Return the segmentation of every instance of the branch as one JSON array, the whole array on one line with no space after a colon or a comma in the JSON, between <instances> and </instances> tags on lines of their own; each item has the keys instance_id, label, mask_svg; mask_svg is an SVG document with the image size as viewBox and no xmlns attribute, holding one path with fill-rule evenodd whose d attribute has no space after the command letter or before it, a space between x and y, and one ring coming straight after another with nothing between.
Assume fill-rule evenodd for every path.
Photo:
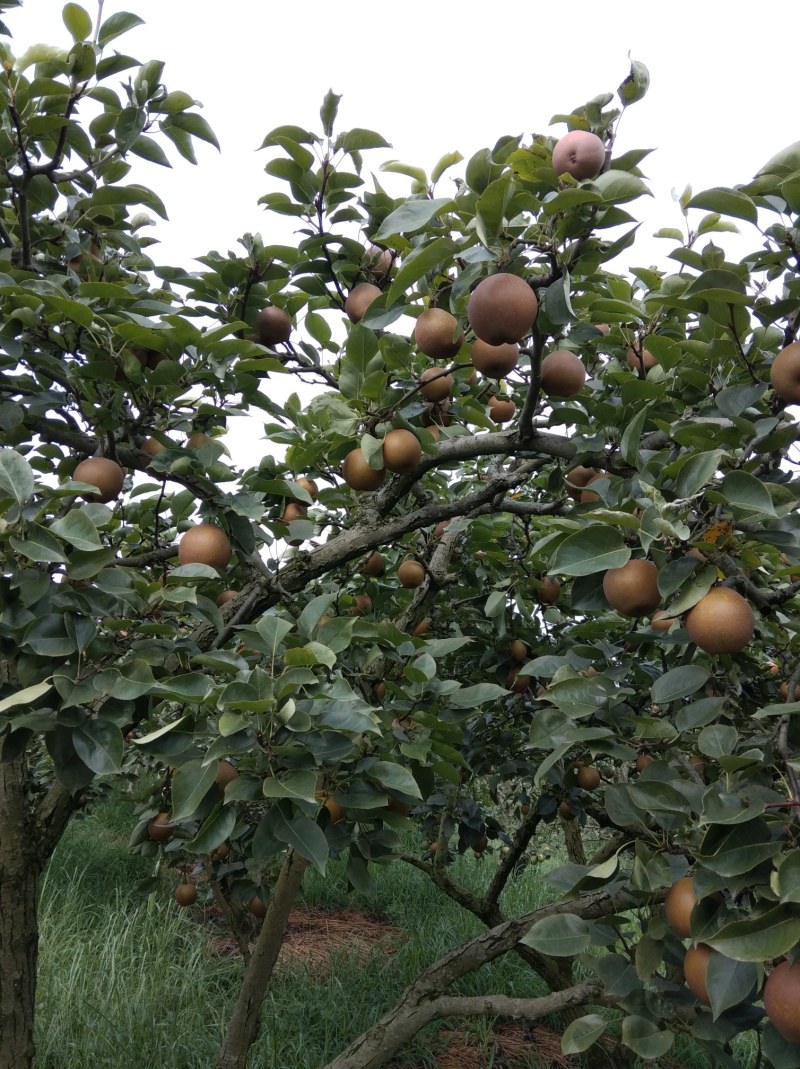
<instances>
[{"instance_id":1,"label":"branch","mask_svg":"<svg viewBox=\"0 0 800 1069\"><path fill-rule=\"evenodd\" d=\"M533 335L533 349L531 357L531 376L526 397L519 420L517 434L520 442L527 442L531 440L534 434L533 419L539 400L541 384L541 364L545 341L545 336L534 328Z\"/></svg>"},{"instance_id":2,"label":"branch","mask_svg":"<svg viewBox=\"0 0 800 1069\"><path fill-rule=\"evenodd\" d=\"M512 998L499 995L477 996L443 996L401 1012L396 1010L389 1014L324 1067L324 1069L377 1069L400 1051L423 1028L432 1022L446 1017L503 1016L535 1020L571 1007L598 1001L604 989L601 981L588 980L560 992L537 998Z\"/></svg>"},{"instance_id":3,"label":"branch","mask_svg":"<svg viewBox=\"0 0 800 1069\"><path fill-rule=\"evenodd\" d=\"M436 1018L435 1004L448 1007L443 1013L459 1012L458 1007L474 1012L478 1003L486 1003L483 999L461 1001L457 995L440 1001L445 991L456 981L513 949L532 924L548 916L570 913L590 919L606 916L631 907L633 903L631 896L623 892L612 895L601 892L572 902L553 903L496 926L456 948L422 971L389 1012L328 1065L324 1069L376 1069L396 1053L425 1024ZM603 987L594 981L588 981L547 997L545 1001L555 1010L574 1005L576 1000L588 1001L599 996ZM523 1004L540 1000L511 1000L506 1007L522 1010ZM500 1005L491 997L491 1005ZM504 1012L492 1009L485 1012Z\"/></svg>"}]
</instances>

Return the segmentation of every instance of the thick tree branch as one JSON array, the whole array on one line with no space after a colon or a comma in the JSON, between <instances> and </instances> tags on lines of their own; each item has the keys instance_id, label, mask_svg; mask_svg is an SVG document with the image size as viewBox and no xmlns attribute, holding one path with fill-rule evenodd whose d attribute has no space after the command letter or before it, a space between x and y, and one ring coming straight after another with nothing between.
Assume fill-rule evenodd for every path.
<instances>
[{"instance_id":1,"label":"thick tree branch","mask_svg":"<svg viewBox=\"0 0 800 1069\"><path fill-rule=\"evenodd\" d=\"M342 1054L327 1065L324 1069L376 1069L394 1055L418 1030L435 1017L426 1017L427 1009L436 1003L454 982L513 949L534 922L555 914L571 913L589 919L610 915L631 906L634 902L628 894L621 892L613 896L605 893L584 896L576 901L551 904L503 923L483 933L445 955L422 972L406 990L392 1009L374 1026L353 1042ZM546 997L554 1000L553 1011L575 1004L575 987ZM593 981L587 981L588 988L576 984L585 1002L598 997L603 987ZM448 1003L450 1013L456 1012L457 999Z\"/></svg>"}]
</instances>

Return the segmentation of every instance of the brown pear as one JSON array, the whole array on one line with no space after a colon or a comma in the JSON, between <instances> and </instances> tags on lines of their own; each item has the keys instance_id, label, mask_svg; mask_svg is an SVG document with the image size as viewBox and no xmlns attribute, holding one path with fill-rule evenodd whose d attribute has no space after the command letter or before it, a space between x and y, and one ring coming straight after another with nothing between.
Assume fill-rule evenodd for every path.
<instances>
[{"instance_id":1,"label":"brown pear","mask_svg":"<svg viewBox=\"0 0 800 1069\"><path fill-rule=\"evenodd\" d=\"M206 523L199 523L189 530L181 537L178 549L179 560L182 565L196 563L207 565L220 571L227 567L231 559L232 551L230 539L219 527Z\"/></svg>"},{"instance_id":2,"label":"brown pear","mask_svg":"<svg viewBox=\"0 0 800 1069\"><path fill-rule=\"evenodd\" d=\"M583 364L577 355L566 350L555 350L544 358L541 365L541 384L543 392L550 397L570 397L579 393L583 387L586 377L586 372Z\"/></svg>"},{"instance_id":3,"label":"brown pear","mask_svg":"<svg viewBox=\"0 0 800 1069\"><path fill-rule=\"evenodd\" d=\"M764 987L763 998L765 1013L775 1029L788 1043L800 1045L800 963L791 964L785 959L771 971Z\"/></svg>"},{"instance_id":4,"label":"brown pear","mask_svg":"<svg viewBox=\"0 0 800 1069\"><path fill-rule=\"evenodd\" d=\"M438 308L429 308L420 315L415 324L414 337L417 347L432 360L450 360L459 352L463 342L463 331L455 317L445 310Z\"/></svg>"},{"instance_id":5,"label":"brown pear","mask_svg":"<svg viewBox=\"0 0 800 1069\"><path fill-rule=\"evenodd\" d=\"M92 457L79 462L73 474L73 480L89 484L98 488L97 494L87 492L84 496L87 500L106 503L117 498L121 491L125 477L123 469L114 461L108 458L98 457Z\"/></svg>"},{"instance_id":6,"label":"brown pear","mask_svg":"<svg viewBox=\"0 0 800 1069\"><path fill-rule=\"evenodd\" d=\"M262 309L258 314L255 321L255 331L258 342L263 345L270 346L289 341L292 329L291 319L287 312L278 307L270 305Z\"/></svg>"},{"instance_id":7,"label":"brown pear","mask_svg":"<svg viewBox=\"0 0 800 1069\"><path fill-rule=\"evenodd\" d=\"M491 345L478 339L473 343L470 353L470 358L474 368L486 377L498 379L503 378L516 368L519 360L519 346L514 344Z\"/></svg>"},{"instance_id":8,"label":"brown pear","mask_svg":"<svg viewBox=\"0 0 800 1069\"><path fill-rule=\"evenodd\" d=\"M710 1000L707 985L707 977L708 967L712 952L711 947L702 943L687 949L683 964L684 975L688 986L697 999L705 1004L710 1006Z\"/></svg>"},{"instance_id":9,"label":"brown pear","mask_svg":"<svg viewBox=\"0 0 800 1069\"><path fill-rule=\"evenodd\" d=\"M668 924L679 938L688 938L690 934L690 923L691 913L698 901L692 878L687 876L677 880L667 892L664 902L665 915Z\"/></svg>"},{"instance_id":10,"label":"brown pear","mask_svg":"<svg viewBox=\"0 0 800 1069\"><path fill-rule=\"evenodd\" d=\"M779 352L772 364L770 371L770 377L773 388L781 399L792 404L800 402L800 341L791 343Z\"/></svg>"},{"instance_id":11,"label":"brown pear","mask_svg":"<svg viewBox=\"0 0 800 1069\"><path fill-rule=\"evenodd\" d=\"M440 402L448 398L452 391L453 385L453 374L444 373L442 369L435 367L431 367L422 372L420 379L420 394L429 402Z\"/></svg>"},{"instance_id":12,"label":"brown pear","mask_svg":"<svg viewBox=\"0 0 800 1069\"><path fill-rule=\"evenodd\" d=\"M385 469L373 469L368 463L361 449L357 447L347 454L342 464L342 476L345 482L353 489L357 491L375 491L383 484L385 477Z\"/></svg>"},{"instance_id":13,"label":"brown pear","mask_svg":"<svg viewBox=\"0 0 800 1069\"><path fill-rule=\"evenodd\" d=\"M488 400L489 418L496 424L500 425L513 419L516 412L516 405L513 400L492 395Z\"/></svg>"},{"instance_id":14,"label":"brown pear","mask_svg":"<svg viewBox=\"0 0 800 1069\"><path fill-rule=\"evenodd\" d=\"M419 586L424 582L425 576L425 570L422 564L411 558L406 558L400 565L397 572L398 578L402 586L408 588L415 588Z\"/></svg>"},{"instance_id":15,"label":"brown pear","mask_svg":"<svg viewBox=\"0 0 800 1069\"><path fill-rule=\"evenodd\" d=\"M658 569L652 562L640 559L631 559L624 566L606 571L603 581L603 591L611 607L625 616L634 617L651 614L662 600L658 588Z\"/></svg>"},{"instance_id":16,"label":"brown pear","mask_svg":"<svg viewBox=\"0 0 800 1069\"><path fill-rule=\"evenodd\" d=\"M402 428L389 430L383 440L383 458L385 467L390 471L396 473L407 473L415 470L421 460L422 450L420 442L412 432Z\"/></svg>"},{"instance_id":17,"label":"brown pear","mask_svg":"<svg viewBox=\"0 0 800 1069\"><path fill-rule=\"evenodd\" d=\"M467 312L471 327L479 339L494 346L510 343L518 343L530 332L538 312L538 300L528 283L521 276L500 272L482 279L470 296Z\"/></svg>"},{"instance_id":18,"label":"brown pear","mask_svg":"<svg viewBox=\"0 0 800 1069\"><path fill-rule=\"evenodd\" d=\"M348 296L345 302L345 311L349 319L354 323L360 322L370 306L381 294L380 288L374 284L364 282L355 286Z\"/></svg>"},{"instance_id":19,"label":"brown pear","mask_svg":"<svg viewBox=\"0 0 800 1069\"><path fill-rule=\"evenodd\" d=\"M703 597L689 612L684 623L690 640L706 652L714 654L738 652L752 640L755 627L755 619L750 605L742 595L728 587L716 587Z\"/></svg>"}]
</instances>

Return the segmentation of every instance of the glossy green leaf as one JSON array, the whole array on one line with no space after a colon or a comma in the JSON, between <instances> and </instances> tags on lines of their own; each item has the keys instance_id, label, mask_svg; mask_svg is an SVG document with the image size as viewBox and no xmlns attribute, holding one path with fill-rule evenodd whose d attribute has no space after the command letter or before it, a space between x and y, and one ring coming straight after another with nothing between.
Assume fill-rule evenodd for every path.
<instances>
[{"instance_id":1,"label":"glossy green leaf","mask_svg":"<svg viewBox=\"0 0 800 1069\"><path fill-rule=\"evenodd\" d=\"M583 918L571 913L560 913L542 919L534 923L520 942L543 954L555 957L572 957L584 951L591 944L591 928L589 922Z\"/></svg>"},{"instance_id":2,"label":"glossy green leaf","mask_svg":"<svg viewBox=\"0 0 800 1069\"><path fill-rule=\"evenodd\" d=\"M723 954L738 961L759 963L784 955L800 941L800 905L787 903L774 906L758 916L724 925L717 933L706 937L706 942Z\"/></svg>"},{"instance_id":3,"label":"glossy green leaf","mask_svg":"<svg viewBox=\"0 0 800 1069\"><path fill-rule=\"evenodd\" d=\"M215 764L206 765L200 760L192 760L180 766L172 778L171 789L172 804L171 813L172 820L179 821L193 816L205 796L214 785L217 769Z\"/></svg>"},{"instance_id":4,"label":"glossy green leaf","mask_svg":"<svg viewBox=\"0 0 800 1069\"><path fill-rule=\"evenodd\" d=\"M111 774L120 771L123 753L123 737L119 727L106 720L89 720L73 730L73 744L80 759L94 772L99 775Z\"/></svg>"},{"instance_id":5,"label":"glossy green leaf","mask_svg":"<svg viewBox=\"0 0 800 1069\"><path fill-rule=\"evenodd\" d=\"M98 36L98 43L102 47L134 27L143 24L144 20L137 15L127 12L115 12L101 24Z\"/></svg>"},{"instance_id":6,"label":"glossy green leaf","mask_svg":"<svg viewBox=\"0 0 800 1069\"><path fill-rule=\"evenodd\" d=\"M597 524L593 524L567 537L558 547L550 561L549 572L553 574L572 576L587 575L623 566L631 558L631 551L625 543L623 536L617 529Z\"/></svg>"},{"instance_id":7,"label":"glossy green leaf","mask_svg":"<svg viewBox=\"0 0 800 1069\"><path fill-rule=\"evenodd\" d=\"M421 197L409 199L388 215L374 236L374 240L378 242L386 242L393 236L413 233L429 224L433 218L453 206L452 198L433 198Z\"/></svg>"},{"instance_id":8,"label":"glossy green leaf","mask_svg":"<svg viewBox=\"0 0 800 1069\"><path fill-rule=\"evenodd\" d=\"M752 223L757 223L757 209L751 198L742 192L733 189L722 187L714 187L694 195L688 203L688 208L701 208L724 215L740 218Z\"/></svg>"},{"instance_id":9,"label":"glossy green leaf","mask_svg":"<svg viewBox=\"0 0 800 1069\"><path fill-rule=\"evenodd\" d=\"M706 683L710 676L709 671L701 666L697 665L683 665L670 670L656 680L651 689L652 701L657 704L664 705L683 697L693 694Z\"/></svg>"},{"instance_id":10,"label":"glossy green leaf","mask_svg":"<svg viewBox=\"0 0 800 1069\"><path fill-rule=\"evenodd\" d=\"M588 1014L571 1022L564 1031L561 1040L561 1047L563 1055L572 1055L581 1053L593 1045L606 1031L609 1022L598 1014Z\"/></svg>"},{"instance_id":11,"label":"glossy green leaf","mask_svg":"<svg viewBox=\"0 0 800 1069\"><path fill-rule=\"evenodd\" d=\"M92 19L86 10L77 3L70 2L66 4L62 10L62 16L64 24L75 42L85 41L90 37L92 30Z\"/></svg>"}]
</instances>

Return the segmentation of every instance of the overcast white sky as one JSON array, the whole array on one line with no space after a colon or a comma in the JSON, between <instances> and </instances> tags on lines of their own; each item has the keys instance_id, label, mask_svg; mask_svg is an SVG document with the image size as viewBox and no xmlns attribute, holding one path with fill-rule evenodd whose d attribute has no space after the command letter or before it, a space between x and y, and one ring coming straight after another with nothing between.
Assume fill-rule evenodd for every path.
<instances>
[{"instance_id":1,"label":"overcast white sky","mask_svg":"<svg viewBox=\"0 0 800 1069\"><path fill-rule=\"evenodd\" d=\"M105 0L104 18L118 10L133 10L147 22L111 45L141 60L164 59L166 85L195 95L221 143L222 154L198 142L199 167L193 168L170 149L173 170L143 164L135 178L153 187L165 202L171 219L156 231L164 244L156 260L189 266L190 259L211 249L232 250L242 232L261 232L266 241L284 240L257 205L258 196L283 185L262 172L268 155L256 151L269 129L290 122L319 131L319 106L328 88L343 95L337 129L363 126L377 130L394 146L390 152L366 154L368 172L388 157L431 168L441 155L456 148L466 157L505 134L564 133L565 127L547 127L552 114L568 111L603 91L614 91L629 71L628 54L648 65L652 81L647 97L625 113L616 149L655 148L643 166L656 197L632 204L633 215L646 219L635 248L624 255L632 265L660 263L673 243L647 240L657 227L682 225L670 192L691 183L695 190L747 181L778 149L800 138L797 110L796 65L790 60L781 26L795 24L796 4L777 0L761 9L689 0L656 5L640 0L583 0L545 5L503 0L482 3L423 0L383 3L259 0ZM26 0L22 9L7 16L16 55L35 42L69 45L59 0ZM380 179L396 196L408 190L407 180L385 175ZM98 0L83 0L95 19Z\"/></svg>"},{"instance_id":2,"label":"overcast white sky","mask_svg":"<svg viewBox=\"0 0 800 1069\"><path fill-rule=\"evenodd\" d=\"M184 261L213 247L232 248L239 233L264 230L266 222L256 203L259 195L282 184L262 174L266 155L255 151L267 130L287 122L319 129L318 108L328 87L342 94L339 129L362 125L379 131L394 147L388 155L430 169L442 153L456 148L466 157L505 134L547 132L549 119L604 91L614 91L629 70L628 51L651 69L649 95L626 114L617 143L618 151L647 146L657 150L644 164L657 198L647 209L649 228L681 224L669 192L690 182L695 189L747 180L778 149L798 138L796 66L788 57L780 26L795 23L796 4L775 0L763 9L680 0L665 6L625 0L583 0L545 5L506 0L479 3L424 0L383 3L259 0L105 0L104 17L118 10L136 11L147 23L112 44L138 59L165 59L165 84L188 91L204 104L204 113L219 137L222 153L200 146L198 169L177 158L172 172L149 166L147 177L166 203L171 223L160 228L166 260ZM17 55L31 42L67 43L59 0L26 0L22 9L7 16ZM94 18L97 0L83 0Z\"/></svg>"}]
</instances>

